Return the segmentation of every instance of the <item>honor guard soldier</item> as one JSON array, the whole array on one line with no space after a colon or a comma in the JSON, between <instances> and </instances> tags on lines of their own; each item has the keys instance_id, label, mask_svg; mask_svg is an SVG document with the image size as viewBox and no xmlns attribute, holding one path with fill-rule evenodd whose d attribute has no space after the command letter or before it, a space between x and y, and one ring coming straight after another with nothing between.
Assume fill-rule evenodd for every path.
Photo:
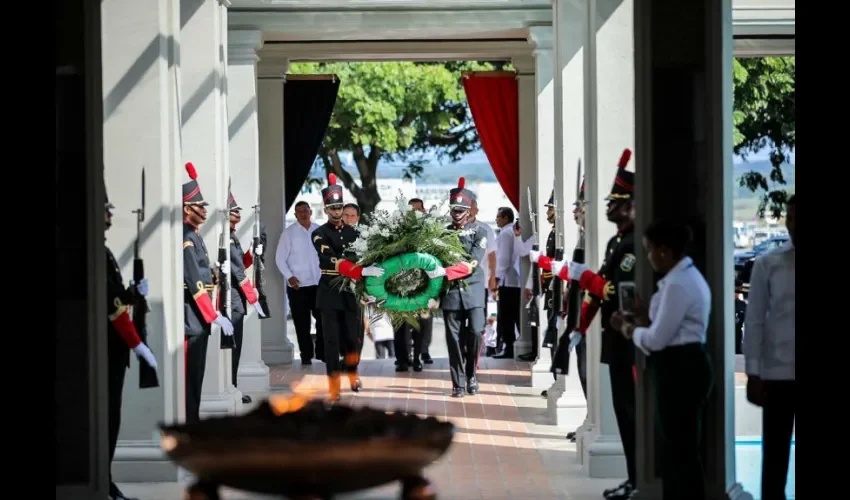
<instances>
[{"instance_id":1,"label":"honor guard soldier","mask_svg":"<svg viewBox=\"0 0 850 500\"><path fill-rule=\"evenodd\" d=\"M458 231L460 241L463 245L469 261L460 263L445 269L440 268L435 272L427 273L430 278L444 274L448 280L453 280L441 300L440 306L444 316L452 386L452 397L460 398L464 396L464 384L468 393L472 395L479 393L479 386L476 376L476 369L485 327L485 282L483 270L479 265L485 256L487 245L487 232L479 222L469 222L471 206L476 199L475 193L465 188L465 179L461 177L456 188L450 190L449 202L452 221L448 228Z\"/></svg>"},{"instance_id":2,"label":"honor guard soldier","mask_svg":"<svg viewBox=\"0 0 850 500\"><path fill-rule=\"evenodd\" d=\"M157 366L155 357L147 345L143 343L131 318L129 310L138 295L145 296L148 292L148 282L146 278L137 283L131 281L129 287L125 287L118 262L107 245L106 250L107 265L106 274L107 278L108 348L108 416L110 474L109 500L132 500L124 495L112 480L111 465L115 452L120 428L122 397L126 371L130 364L129 350L132 350L155 370ZM105 227L107 231L112 225L112 209L116 208L105 198Z\"/></svg>"},{"instance_id":3,"label":"honor guard soldier","mask_svg":"<svg viewBox=\"0 0 850 500\"><path fill-rule=\"evenodd\" d=\"M258 296L251 281L247 276L246 270L254 262L251 252L244 253L236 233L236 227L241 220L241 208L236 202L233 194L229 193L228 202L230 229L230 242L231 316L235 346L232 352L232 385L237 388L237 376L243 341L244 318L246 314L246 304L252 305L260 317L265 317L262 307L258 300ZM241 397L244 404L252 402L250 396L246 394ZM262 243L254 250L258 255L262 255Z\"/></svg>"},{"instance_id":4,"label":"honor guard soldier","mask_svg":"<svg viewBox=\"0 0 850 500\"><path fill-rule=\"evenodd\" d=\"M336 184L336 176L330 173L328 186L321 191L328 221L313 231L311 238L318 254L321 274L316 297L316 307L321 311L324 339L325 362L329 383L330 400L340 400L340 378L342 371L347 374L352 392L358 392L363 387L357 373L362 345L359 305L352 291L340 288L339 284L334 283L334 279L341 275L357 281L364 276L381 276L384 270L375 266L359 266L346 259L355 257L345 251L345 247L358 238L354 228L344 223L342 219L344 202L342 187ZM345 355L342 364L339 358L340 344Z\"/></svg>"},{"instance_id":5,"label":"honor guard soldier","mask_svg":"<svg viewBox=\"0 0 850 500\"><path fill-rule=\"evenodd\" d=\"M197 173L191 162L185 166L191 180L182 185L183 217L184 315L185 382L186 402L186 422L196 422L200 420L201 393L205 370L208 340L211 333L211 324L215 323L221 327L223 335L233 335L233 326L231 322L214 309L211 294L214 288L213 275L207 250L202 238L198 233L200 225L207 220L207 203L201 193L197 178Z\"/></svg>"},{"instance_id":6,"label":"honor guard soldier","mask_svg":"<svg viewBox=\"0 0 850 500\"><path fill-rule=\"evenodd\" d=\"M634 220L633 204L634 186L634 173L625 169L632 152L626 149L621 157L613 186L607 198L607 219L617 225L617 234L610 239L607 245L605 260L599 273L594 273L585 264L572 262L567 263L553 262L541 255L538 264L541 269L548 268L565 280L578 280L580 287L592 296L601 298L602 335L601 362L609 365L612 400L627 463L628 479L616 488L605 490L603 494L608 499L628 499L635 490L636 468L635 460L636 406L634 385L635 371L635 349L633 344L611 325L611 316L619 310L618 287L620 283L634 282L635 253L633 228ZM586 328L592 318L592 311L588 310L581 327Z\"/></svg>"}]
</instances>

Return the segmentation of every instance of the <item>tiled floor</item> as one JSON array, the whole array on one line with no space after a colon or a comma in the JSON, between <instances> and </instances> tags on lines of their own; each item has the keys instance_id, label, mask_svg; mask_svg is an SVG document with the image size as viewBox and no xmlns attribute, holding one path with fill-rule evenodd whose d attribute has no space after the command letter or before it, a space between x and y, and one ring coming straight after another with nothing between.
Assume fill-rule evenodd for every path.
<instances>
[{"instance_id":1,"label":"tiled floor","mask_svg":"<svg viewBox=\"0 0 850 500\"><path fill-rule=\"evenodd\" d=\"M564 431L543 423L546 403L539 395L539 391L523 386L528 380L528 363L482 358L479 374L480 394L457 400L448 396L451 388L447 359L437 359L421 373L395 373L393 360L367 360L360 365L364 388L358 395L347 390L347 381L343 381L343 402L356 406L366 405L387 410L400 410L449 419L458 427L454 443L445 456L426 470L426 475L434 484L442 499L471 499L490 500L513 499L599 499L603 489L618 484L619 480L591 480L581 473L574 446L564 438ZM302 367L298 362L292 365L272 368L271 381L274 389L285 390L294 382L317 390L319 398L327 395L327 382L322 363ZM156 485L122 485L126 494L148 500L180 499L180 485L171 483ZM399 487L394 484L382 488L339 498L356 499L397 499ZM229 490L225 495L228 500L263 498Z\"/></svg>"}]
</instances>

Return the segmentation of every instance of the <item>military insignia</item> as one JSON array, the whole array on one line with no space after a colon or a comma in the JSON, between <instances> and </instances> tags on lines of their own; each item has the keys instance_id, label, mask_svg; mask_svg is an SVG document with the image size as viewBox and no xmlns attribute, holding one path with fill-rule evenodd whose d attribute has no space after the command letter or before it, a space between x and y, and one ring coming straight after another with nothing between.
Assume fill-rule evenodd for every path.
<instances>
[{"instance_id":1,"label":"military insignia","mask_svg":"<svg viewBox=\"0 0 850 500\"><path fill-rule=\"evenodd\" d=\"M456 198L456 203L460 204L464 200L460 196Z\"/></svg>"},{"instance_id":2,"label":"military insignia","mask_svg":"<svg viewBox=\"0 0 850 500\"><path fill-rule=\"evenodd\" d=\"M321 236L320 235L317 235L313 237L313 240L314 244L317 240L321 239Z\"/></svg>"},{"instance_id":3,"label":"military insignia","mask_svg":"<svg viewBox=\"0 0 850 500\"><path fill-rule=\"evenodd\" d=\"M633 269L636 259L634 254L626 254L623 258L620 264L620 268L625 272L629 272Z\"/></svg>"},{"instance_id":4,"label":"military insignia","mask_svg":"<svg viewBox=\"0 0 850 500\"><path fill-rule=\"evenodd\" d=\"M323 253L325 249L329 249L330 247L326 245L320 245L320 253Z\"/></svg>"},{"instance_id":5,"label":"military insignia","mask_svg":"<svg viewBox=\"0 0 850 500\"><path fill-rule=\"evenodd\" d=\"M197 281L196 284L197 290L200 291L204 290L204 285L202 281Z\"/></svg>"},{"instance_id":6,"label":"military insignia","mask_svg":"<svg viewBox=\"0 0 850 500\"><path fill-rule=\"evenodd\" d=\"M332 196L334 200L338 200L339 199L339 195L335 193L336 194L332 194L334 195Z\"/></svg>"}]
</instances>

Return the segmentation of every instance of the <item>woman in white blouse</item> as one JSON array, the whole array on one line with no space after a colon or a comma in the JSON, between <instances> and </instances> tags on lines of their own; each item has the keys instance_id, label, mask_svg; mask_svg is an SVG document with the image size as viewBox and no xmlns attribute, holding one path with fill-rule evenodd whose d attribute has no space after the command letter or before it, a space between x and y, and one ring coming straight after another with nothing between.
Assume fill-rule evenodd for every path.
<instances>
[{"instance_id":1,"label":"woman in white blouse","mask_svg":"<svg viewBox=\"0 0 850 500\"><path fill-rule=\"evenodd\" d=\"M655 389L657 422L663 445L662 454L662 475L664 499L700 500L705 498L704 473L701 462L701 415L712 386L712 368L704 348L711 304L709 286L685 250L691 239L691 231L686 225L668 222L655 222L643 234L643 244L652 268L663 277L658 282L658 288L651 299L648 319L644 311L636 311L632 314L615 313L611 321L613 327L618 329L648 356L648 365Z\"/></svg>"}]
</instances>

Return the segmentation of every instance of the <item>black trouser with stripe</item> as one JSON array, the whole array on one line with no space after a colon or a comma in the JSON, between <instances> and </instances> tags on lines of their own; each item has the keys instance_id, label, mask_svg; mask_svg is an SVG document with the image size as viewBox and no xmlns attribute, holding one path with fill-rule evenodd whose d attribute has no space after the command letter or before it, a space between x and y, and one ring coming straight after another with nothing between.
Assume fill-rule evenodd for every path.
<instances>
[{"instance_id":1,"label":"black trouser with stripe","mask_svg":"<svg viewBox=\"0 0 850 500\"><path fill-rule=\"evenodd\" d=\"M453 387L464 387L466 381L475 376L478 359L482 342L485 325L485 315L484 308L474 308L466 310L443 310L451 376Z\"/></svg>"},{"instance_id":2,"label":"black trouser with stripe","mask_svg":"<svg viewBox=\"0 0 850 500\"><path fill-rule=\"evenodd\" d=\"M196 422L200 420L200 411L202 388L204 378L207 354L207 348L210 335L207 333L199 335L184 337L185 363L185 379L186 423Z\"/></svg>"},{"instance_id":3,"label":"black trouser with stripe","mask_svg":"<svg viewBox=\"0 0 850 500\"><path fill-rule=\"evenodd\" d=\"M232 350L232 383L234 387L237 387L237 381L238 369L241 356L243 342L244 322L245 314L235 311L231 313L232 318L231 319L234 329L233 330L234 342L235 346Z\"/></svg>"},{"instance_id":4,"label":"black trouser with stripe","mask_svg":"<svg viewBox=\"0 0 850 500\"><path fill-rule=\"evenodd\" d=\"M357 371L362 345L360 318L358 311L337 310L321 309L321 315L324 333L324 351L327 355L325 360L327 375L336 375L342 372L353 373ZM339 352L344 352L345 359L341 362L338 356Z\"/></svg>"}]
</instances>

